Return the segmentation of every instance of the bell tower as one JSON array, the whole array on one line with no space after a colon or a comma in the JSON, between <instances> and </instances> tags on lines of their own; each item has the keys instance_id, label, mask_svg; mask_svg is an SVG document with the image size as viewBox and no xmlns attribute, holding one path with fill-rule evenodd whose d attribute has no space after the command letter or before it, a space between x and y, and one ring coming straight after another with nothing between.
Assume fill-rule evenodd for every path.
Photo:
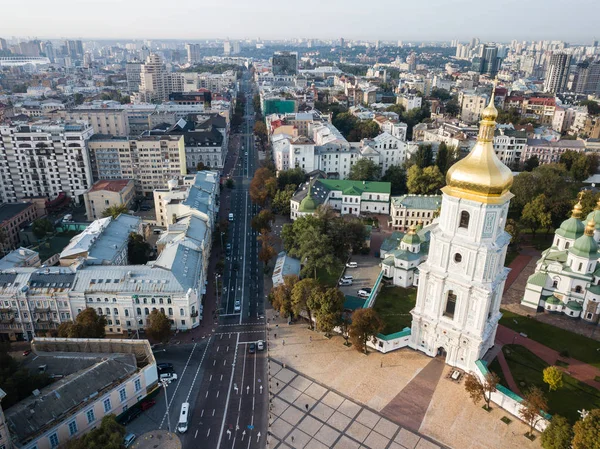
<instances>
[{"instance_id":1,"label":"bell tower","mask_svg":"<svg viewBox=\"0 0 600 449\"><path fill-rule=\"evenodd\" d=\"M480 359L494 343L498 320L502 316L499 311L504 284L509 270L504 265L510 235L504 231L510 200L513 196L509 191L513 179L511 171L497 158L493 149L493 140L497 114L493 91L490 102L483 112L476 144L468 156L452 166L447 174L439 220L432 229L429 253L426 262L419 266L419 284L415 308L411 312L413 316L410 346L431 356L444 356L447 364L471 371L476 360Z\"/></svg>"}]
</instances>

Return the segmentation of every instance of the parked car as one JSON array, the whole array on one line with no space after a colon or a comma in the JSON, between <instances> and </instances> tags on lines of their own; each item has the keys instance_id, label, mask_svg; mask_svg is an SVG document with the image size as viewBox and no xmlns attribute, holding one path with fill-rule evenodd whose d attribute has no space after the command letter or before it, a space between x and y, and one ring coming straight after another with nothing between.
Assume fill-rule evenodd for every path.
<instances>
[{"instance_id":1,"label":"parked car","mask_svg":"<svg viewBox=\"0 0 600 449\"><path fill-rule=\"evenodd\" d=\"M339 285L342 286L347 286L352 285L353 281L350 279L342 279L339 281Z\"/></svg>"},{"instance_id":2,"label":"parked car","mask_svg":"<svg viewBox=\"0 0 600 449\"><path fill-rule=\"evenodd\" d=\"M23 356L27 356L33 351L30 349L26 349L28 350L23 351Z\"/></svg>"},{"instance_id":3,"label":"parked car","mask_svg":"<svg viewBox=\"0 0 600 449\"><path fill-rule=\"evenodd\" d=\"M342 278L344 280L353 280L353 276L351 275L343 275Z\"/></svg>"},{"instance_id":4,"label":"parked car","mask_svg":"<svg viewBox=\"0 0 600 449\"><path fill-rule=\"evenodd\" d=\"M132 433L130 433L124 437L123 444L126 448L130 447L132 445L136 438L136 435Z\"/></svg>"},{"instance_id":5,"label":"parked car","mask_svg":"<svg viewBox=\"0 0 600 449\"><path fill-rule=\"evenodd\" d=\"M248 347L248 352L251 354L255 353L256 349L256 344L254 343L250 343Z\"/></svg>"},{"instance_id":6,"label":"parked car","mask_svg":"<svg viewBox=\"0 0 600 449\"><path fill-rule=\"evenodd\" d=\"M234 215L233 213L229 213L228 215L228 219L230 222L234 221Z\"/></svg>"},{"instance_id":7,"label":"parked car","mask_svg":"<svg viewBox=\"0 0 600 449\"><path fill-rule=\"evenodd\" d=\"M349 268L357 268L358 265L357 262L348 262L347 264L346 262L346 267Z\"/></svg>"},{"instance_id":8,"label":"parked car","mask_svg":"<svg viewBox=\"0 0 600 449\"><path fill-rule=\"evenodd\" d=\"M168 372L166 373L161 373L159 377L160 381L165 380L169 383L170 383L177 380L178 378L177 374L173 372Z\"/></svg>"},{"instance_id":9,"label":"parked car","mask_svg":"<svg viewBox=\"0 0 600 449\"><path fill-rule=\"evenodd\" d=\"M263 351L265 346L264 342L263 340L259 340L257 343L257 348L259 351Z\"/></svg>"},{"instance_id":10,"label":"parked car","mask_svg":"<svg viewBox=\"0 0 600 449\"><path fill-rule=\"evenodd\" d=\"M368 297L370 294L372 289L370 288L365 288L358 290L358 296L363 297Z\"/></svg>"},{"instance_id":11,"label":"parked car","mask_svg":"<svg viewBox=\"0 0 600 449\"><path fill-rule=\"evenodd\" d=\"M241 304L239 300L236 300L234 304L234 312L240 312L241 310Z\"/></svg>"},{"instance_id":12,"label":"parked car","mask_svg":"<svg viewBox=\"0 0 600 449\"><path fill-rule=\"evenodd\" d=\"M162 362L163 363L158 363L157 366L158 370L163 371L173 371L174 368L172 363Z\"/></svg>"},{"instance_id":13,"label":"parked car","mask_svg":"<svg viewBox=\"0 0 600 449\"><path fill-rule=\"evenodd\" d=\"M132 409L128 415L123 419L122 424L122 425L126 425L132 421L136 418L141 414L142 414L142 410L141 409L136 407L137 408Z\"/></svg>"},{"instance_id":14,"label":"parked car","mask_svg":"<svg viewBox=\"0 0 600 449\"><path fill-rule=\"evenodd\" d=\"M142 402L141 407L142 411L145 411L149 409L155 405L157 401L153 400L147 400L149 401Z\"/></svg>"}]
</instances>

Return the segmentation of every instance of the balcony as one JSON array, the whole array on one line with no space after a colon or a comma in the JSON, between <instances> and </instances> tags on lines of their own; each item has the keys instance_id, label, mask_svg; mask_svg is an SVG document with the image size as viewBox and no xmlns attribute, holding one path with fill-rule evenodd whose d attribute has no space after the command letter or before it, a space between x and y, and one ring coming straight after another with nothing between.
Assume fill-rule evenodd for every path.
<instances>
[{"instance_id":1,"label":"balcony","mask_svg":"<svg viewBox=\"0 0 600 449\"><path fill-rule=\"evenodd\" d=\"M35 313L47 313L51 312L51 311L50 307L44 308L39 307L35 307L34 310Z\"/></svg>"}]
</instances>

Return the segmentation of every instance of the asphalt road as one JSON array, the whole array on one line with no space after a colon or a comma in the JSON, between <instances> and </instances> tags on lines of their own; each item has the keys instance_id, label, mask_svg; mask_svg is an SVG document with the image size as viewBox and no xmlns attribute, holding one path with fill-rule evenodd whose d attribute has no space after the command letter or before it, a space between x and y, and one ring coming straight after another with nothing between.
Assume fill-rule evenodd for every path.
<instances>
[{"instance_id":1,"label":"asphalt road","mask_svg":"<svg viewBox=\"0 0 600 449\"><path fill-rule=\"evenodd\" d=\"M258 261L257 235L250 226L251 217L259 210L251 202L249 196L249 185L258 164L258 156L254 146L253 130L254 120L251 86L249 74L245 73L241 84L243 93L247 94L246 111L242 128L242 148L237 154L232 173L235 184L228 207L234 218L230 223L227 242L232 245L231 253L225 264L220 302L219 324L208 343L205 359L202 363L202 378L196 399L190 402L192 411L187 433L180 435L184 448L200 447L207 448L265 448L268 419L267 363L266 352L260 351L251 354L248 349L249 343L266 339L262 269ZM239 309L235 304L239 300Z\"/></svg>"}]
</instances>

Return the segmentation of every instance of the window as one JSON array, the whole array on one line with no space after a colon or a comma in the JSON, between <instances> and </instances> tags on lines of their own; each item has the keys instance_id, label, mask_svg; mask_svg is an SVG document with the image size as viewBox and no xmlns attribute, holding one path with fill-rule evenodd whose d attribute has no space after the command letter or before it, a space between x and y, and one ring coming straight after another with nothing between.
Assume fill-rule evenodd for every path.
<instances>
[{"instance_id":1,"label":"window","mask_svg":"<svg viewBox=\"0 0 600 449\"><path fill-rule=\"evenodd\" d=\"M453 292L452 290L448 290L446 306L444 313L444 316L451 318L455 317L454 316L456 304L457 297L456 296Z\"/></svg>"},{"instance_id":2,"label":"window","mask_svg":"<svg viewBox=\"0 0 600 449\"><path fill-rule=\"evenodd\" d=\"M127 398L127 396L125 388L123 388L119 390L119 395L121 402L124 402Z\"/></svg>"},{"instance_id":3,"label":"window","mask_svg":"<svg viewBox=\"0 0 600 449\"><path fill-rule=\"evenodd\" d=\"M126 310L124 312L126 317L129 317L129 313L128 309L124 309Z\"/></svg>"},{"instance_id":4,"label":"window","mask_svg":"<svg viewBox=\"0 0 600 449\"><path fill-rule=\"evenodd\" d=\"M185 316L185 312L183 308L180 308L180 314L181 316Z\"/></svg>"},{"instance_id":5,"label":"window","mask_svg":"<svg viewBox=\"0 0 600 449\"><path fill-rule=\"evenodd\" d=\"M117 308L113 308L113 313L114 315L118 315L118 310Z\"/></svg>"},{"instance_id":6,"label":"window","mask_svg":"<svg viewBox=\"0 0 600 449\"><path fill-rule=\"evenodd\" d=\"M58 447L59 443L57 433L52 433L54 434L49 435L48 440L49 438L50 446L51 448L55 448Z\"/></svg>"},{"instance_id":7,"label":"window","mask_svg":"<svg viewBox=\"0 0 600 449\"><path fill-rule=\"evenodd\" d=\"M95 414L93 409L89 409L86 413L87 421L88 419L88 424L92 423L95 419Z\"/></svg>"},{"instance_id":8,"label":"window","mask_svg":"<svg viewBox=\"0 0 600 449\"><path fill-rule=\"evenodd\" d=\"M553 286L553 288L557 288L558 286L558 280L553 280L552 288Z\"/></svg>"},{"instance_id":9,"label":"window","mask_svg":"<svg viewBox=\"0 0 600 449\"><path fill-rule=\"evenodd\" d=\"M145 315L149 315L149 310L148 308L144 308L144 311Z\"/></svg>"},{"instance_id":10,"label":"window","mask_svg":"<svg viewBox=\"0 0 600 449\"><path fill-rule=\"evenodd\" d=\"M575 287L575 292L577 293L581 293L582 291L582 287L578 285L578 286Z\"/></svg>"},{"instance_id":11,"label":"window","mask_svg":"<svg viewBox=\"0 0 600 449\"><path fill-rule=\"evenodd\" d=\"M463 228L468 229L470 216L468 212L466 211L462 211L460 217L460 219L459 228Z\"/></svg>"},{"instance_id":12,"label":"window","mask_svg":"<svg viewBox=\"0 0 600 449\"><path fill-rule=\"evenodd\" d=\"M108 413L111 409L112 408L110 398L106 398L103 402L104 410L105 413Z\"/></svg>"},{"instance_id":13,"label":"window","mask_svg":"<svg viewBox=\"0 0 600 449\"><path fill-rule=\"evenodd\" d=\"M566 243L565 241L565 249L568 249L570 244L571 243L567 241Z\"/></svg>"},{"instance_id":14,"label":"window","mask_svg":"<svg viewBox=\"0 0 600 449\"><path fill-rule=\"evenodd\" d=\"M460 253L456 253L454 256L454 260L456 263L460 263L462 260L462 255Z\"/></svg>"},{"instance_id":15,"label":"window","mask_svg":"<svg viewBox=\"0 0 600 449\"><path fill-rule=\"evenodd\" d=\"M71 437L72 436L77 433L78 430L76 421L74 420L68 424L69 433Z\"/></svg>"},{"instance_id":16,"label":"window","mask_svg":"<svg viewBox=\"0 0 600 449\"><path fill-rule=\"evenodd\" d=\"M136 309L137 315L141 315L142 313L141 314L141 309L139 308Z\"/></svg>"},{"instance_id":17,"label":"window","mask_svg":"<svg viewBox=\"0 0 600 449\"><path fill-rule=\"evenodd\" d=\"M141 389L141 383L140 379L136 379L134 382L134 387L136 392L139 392Z\"/></svg>"},{"instance_id":18,"label":"window","mask_svg":"<svg viewBox=\"0 0 600 449\"><path fill-rule=\"evenodd\" d=\"M168 312L169 316L173 316L173 310L172 308L168 308Z\"/></svg>"},{"instance_id":19,"label":"window","mask_svg":"<svg viewBox=\"0 0 600 449\"><path fill-rule=\"evenodd\" d=\"M578 270L581 271L582 269L583 264L581 263L579 263L579 267Z\"/></svg>"}]
</instances>

